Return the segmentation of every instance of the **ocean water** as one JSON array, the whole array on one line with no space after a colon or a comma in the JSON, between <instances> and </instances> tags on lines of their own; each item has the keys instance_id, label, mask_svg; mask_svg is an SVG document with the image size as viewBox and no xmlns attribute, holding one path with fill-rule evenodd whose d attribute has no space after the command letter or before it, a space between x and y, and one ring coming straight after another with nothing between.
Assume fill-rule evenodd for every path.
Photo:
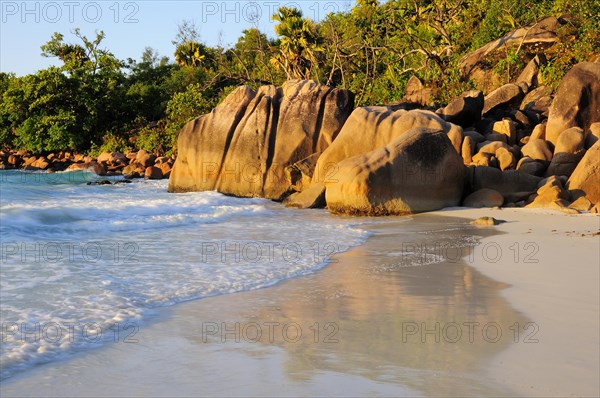
<instances>
[{"instance_id":1,"label":"ocean water","mask_svg":"<svg viewBox=\"0 0 600 398\"><path fill-rule=\"evenodd\" d=\"M326 265L333 254L365 242L368 233L360 227L360 219L334 217L323 210L295 210L267 200L228 197L215 192L168 194L166 180L152 181L137 180L130 184L86 185L99 177L82 171L52 174L17 171L0 171L0 318L1 322L0 381L38 364L54 361L79 351L101 346L112 341L134 341L140 326L150 319L158 308L193 299L266 287L286 279L314 272Z\"/></svg>"}]
</instances>

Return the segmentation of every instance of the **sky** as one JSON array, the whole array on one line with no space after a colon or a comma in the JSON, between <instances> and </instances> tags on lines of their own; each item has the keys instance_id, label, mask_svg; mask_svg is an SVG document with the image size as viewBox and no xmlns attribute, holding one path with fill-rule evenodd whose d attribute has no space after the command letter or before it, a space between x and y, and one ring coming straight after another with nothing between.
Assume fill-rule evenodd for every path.
<instances>
[{"instance_id":1,"label":"sky","mask_svg":"<svg viewBox=\"0 0 600 398\"><path fill-rule=\"evenodd\" d=\"M178 25L185 21L192 21L197 27L200 34L200 41L212 46L220 44L225 47L233 45L243 30L256 26L270 37L274 37L273 22L269 17L281 6L302 8L305 16L318 21L330 12L347 11L354 4L354 0L260 0L252 1L214 0L185 0L181 1L151 0L122 1L112 0L70 0L40 1L0 0L0 72L10 72L22 76L53 65L59 65L60 61L42 56L40 46L46 43L56 31L62 33L67 42L76 43L78 39L70 32L77 27L89 38L95 38L95 31L104 31L106 37L101 45L123 60L130 58L139 60L145 48L150 47L158 51L159 55L173 59L174 46L171 41L175 39Z\"/></svg>"}]
</instances>

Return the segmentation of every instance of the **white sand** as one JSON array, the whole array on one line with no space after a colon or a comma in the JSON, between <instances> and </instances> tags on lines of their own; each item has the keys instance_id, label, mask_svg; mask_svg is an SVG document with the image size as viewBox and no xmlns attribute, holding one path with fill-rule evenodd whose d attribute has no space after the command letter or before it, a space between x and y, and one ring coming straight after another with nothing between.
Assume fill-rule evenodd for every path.
<instances>
[{"instance_id":1,"label":"white sand","mask_svg":"<svg viewBox=\"0 0 600 398\"><path fill-rule=\"evenodd\" d=\"M335 396L599 396L599 287L600 236L590 236L600 228L600 217L564 215L513 209L497 210L450 209L432 214L418 215L415 223L404 218L388 218L371 228L377 234L363 246L337 256L337 262L310 276L292 279L270 288L194 301L163 310L157 321L141 325L138 344L118 343L35 369L2 383L2 396ZM486 237L496 230L505 233L485 238L467 259L417 267L398 267L403 245L441 240L451 242L471 233L473 228L460 218L440 219L436 215L473 219L490 215L509 222L496 226L477 229ZM456 343L412 340L402 342L403 322L432 325L466 322L499 322L504 334L496 344L480 340L470 343L465 336ZM230 335L225 343L216 337L203 339L202 322L225 322L246 324L272 322L300 324L305 334L298 342L291 343L278 338L269 343L264 335L260 342L235 341ZM529 322L537 324L536 343L524 343L528 332L521 330L517 343L508 327L517 321L522 328ZM336 343L324 343L323 326L330 321L337 325ZM319 321L321 333L315 343L310 326ZM515 261L515 242L520 249Z\"/></svg>"},{"instance_id":2,"label":"white sand","mask_svg":"<svg viewBox=\"0 0 600 398\"><path fill-rule=\"evenodd\" d=\"M474 261L469 263L478 270L494 279L511 284L502 293L514 307L536 323L539 329L535 335L539 343L514 344L496 356L486 372L500 383L509 385L524 395L539 396L600 396L600 236L591 235L600 231L600 217L593 215L567 215L556 211L523 209L481 210L457 208L436 213L448 216L471 218L491 216L508 222L492 227L506 233L483 239L480 248L488 244L488 261L496 257L495 246L502 249L498 262L485 261L481 250L476 250ZM528 331L521 330L520 340L523 340ZM520 250L515 258L517 244Z\"/></svg>"}]
</instances>

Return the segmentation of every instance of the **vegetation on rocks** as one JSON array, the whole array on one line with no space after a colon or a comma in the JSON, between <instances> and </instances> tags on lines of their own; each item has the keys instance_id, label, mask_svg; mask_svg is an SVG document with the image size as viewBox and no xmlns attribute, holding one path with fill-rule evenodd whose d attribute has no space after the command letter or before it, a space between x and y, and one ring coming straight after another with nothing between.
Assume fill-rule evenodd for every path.
<instances>
[{"instance_id":1,"label":"vegetation on rocks","mask_svg":"<svg viewBox=\"0 0 600 398\"><path fill-rule=\"evenodd\" d=\"M541 0L523 3L506 0L472 0L396 1L358 0L350 11L329 14L319 21L312 21L296 9L282 7L272 16L276 22L274 39L254 28L246 30L232 48L212 47L203 43L192 22L182 23L174 41L173 61L148 47L138 60L117 58L103 46L104 32L98 32L95 37L87 37L76 29L69 38L57 32L41 48L43 56L58 58L63 65L20 77L7 73L0 73L0 149L15 148L41 153L66 149L97 154L106 151L143 149L169 155L175 151L178 131L188 120L209 111L237 86L247 85L255 89L264 84L282 85L287 79L307 79L354 92L356 106L399 103L404 99L407 83L411 76L417 76L428 89L424 105L441 105L468 89L479 88L486 93L514 79L526 64L543 49L546 56L540 75L545 85L554 90L568 69L578 62L594 60L600 47L600 3L596 0ZM552 16L561 17L555 41L540 46L521 43L506 45L487 55L478 65L479 74L465 75L460 72L460 60L473 51L515 29L534 29L541 17ZM482 77L493 86L480 87Z\"/></svg>"}]
</instances>

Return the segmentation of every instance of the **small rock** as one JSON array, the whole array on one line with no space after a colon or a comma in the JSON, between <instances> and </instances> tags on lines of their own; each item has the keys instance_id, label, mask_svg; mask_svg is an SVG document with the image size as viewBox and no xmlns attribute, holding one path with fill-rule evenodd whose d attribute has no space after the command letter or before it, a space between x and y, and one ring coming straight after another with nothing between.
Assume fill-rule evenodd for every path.
<instances>
[{"instance_id":1,"label":"small rock","mask_svg":"<svg viewBox=\"0 0 600 398\"><path fill-rule=\"evenodd\" d=\"M569 205L569 208L581 211L588 211L593 207L593 203L592 203L584 196L582 196Z\"/></svg>"},{"instance_id":2,"label":"small rock","mask_svg":"<svg viewBox=\"0 0 600 398\"><path fill-rule=\"evenodd\" d=\"M493 91L486 96L484 100L484 107L482 112L484 116L493 111L498 109L511 107L514 106L518 106L521 102L524 96L522 89L517 84L509 83Z\"/></svg>"},{"instance_id":3,"label":"small rock","mask_svg":"<svg viewBox=\"0 0 600 398\"><path fill-rule=\"evenodd\" d=\"M146 168L144 176L145 179L150 179L154 180L155 179L162 179L163 177L163 173L160 168L153 166L151 166Z\"/></svg>"},{"instance_id":4,"label":"small rock","mask_svg":"<svg viewBox=\"0 0 600 398\"><path fill-rule=\"evenodd\" d=\"M487 226L491 226L498 225L505 222L504 220L498 220L492 217L481 217L477 219L470 222L470 224L474 225Z\"/></svg>"},{"instance_id":5,"label":"small rock","mask_svg":"<svg viewBox=\"0 0 600 398\"><path fill-rule=\"evenodd\" d=\"M465 135L465 137L463 141L461 151L461 155L463 159L463 162L468 165L472 162L472 158L475 151L476 145L476 144L472 137Z\"/></svg>"},{"instance_id":6,"label":"small rock","mask_svg":"<svg viewBox=\"0 0 600 398\"><path fill-rule=\"evenodd\" d=\"M136 156L135 161L145 167L149 167L153 166L155 161L156 157L155 155L144 150L139 150L141 151L138 151Z\"/></svg>"},{"instance_id":7,"label":"small rock","mask_svg":"<svg viewBox=\"0 0 600 398\"><path fill-rule=\"evenodd\" d=\"M494 123L492 127L493 133L502 135L505 137L503 142L507 142L510 145L514 145L516 142L516 126L515 122L507 118L502 120Z\"/></svg>"},{"instance_id":8,"label":"small rock","mask_svg":"<svg viewBox=\"0 0 600 398\"><path fill-rule=\"evenodd\" d=\"M548 162L552 160L552 153L548 147L545 140L539 139L530 139L528 143L520 149L523 155L523 156L527 156L534 160L548 161Z\"/></svg>"},{"instance_id":9,"label":"small rock","mask_svg":"<svg viewBox=\"0 0 600 398\"><path fill-rule=\"evenodd\" d=\"M283 204L288 207L293 207L306 209L307 208L324 208L326 204L325 199L325 186L321 184L313 184L307 189L301 192L295 193L290 196L284 200Z\"/></svg>"},{"instance_id":10,"label":"small rock","mask_svg":"<svg viewBox=\"0 0 600 398\"><path fill-rule=\"evenodd\" d=\"M454 99L444 108L439 111L439 112L446 121L463 126L470 126L481 119L481 114L484 104L484 96L482 92L473 90L464 93L460 96Z\"/></svg>"},{"instance_id":11,"label":"small rock","mask_svg":"<svg viewBox=\"0 0 600 398\"><path fill-rule=\"evenodd\" d=\"M101 180L99 181L90 181L85 184L87 185L112 185L112 183L108 180Z\"/></svg>"},{"instance_id":12,"label":"small rock","mask_svg":"<svg viewBox=\"0 0 600 398\"><path fill-rule=\"evenodd\" d=\"M468 195L463 202L463 206L468 207L478 208L487 207L502 206L504 202L504 197L498 191L491 189L487 188L483 188Z\"/></svg>"},{"instance_id":13,"label":"small rock","mask_svg":"<svg viewBox=\"0 0 600 398\"><path fill-rule=\"evenodd\" d=\"M546 125L545 123L541 123L536 125L533 130L530 137L530 140L539 139L545 140L545 131Z\"/></svg>"},{"instance_id":14,"label":"small rock","mask_svg":"<svg viewBox=\"0 0 600 398\"><path fill-rule=\"evenodd\" d=\"M516 160L513 154L507 149L503 148L499 148L496 152L495 156L498 160L499 166L502 171L510 169L515 169L516 165Z\"/></svg>"},{"instance_id":15,"label":"small rock","mask_svg":"<svg viewBox=\"0 0 600 398\"><path fill-rule=\"evenodd\" d=\"M527 156L520 159L517 165L516 169L524 173L537 176L542 176L544 173L547 167L545 163L541 161L536 161Z\"/></svg>"}]
</instances>

